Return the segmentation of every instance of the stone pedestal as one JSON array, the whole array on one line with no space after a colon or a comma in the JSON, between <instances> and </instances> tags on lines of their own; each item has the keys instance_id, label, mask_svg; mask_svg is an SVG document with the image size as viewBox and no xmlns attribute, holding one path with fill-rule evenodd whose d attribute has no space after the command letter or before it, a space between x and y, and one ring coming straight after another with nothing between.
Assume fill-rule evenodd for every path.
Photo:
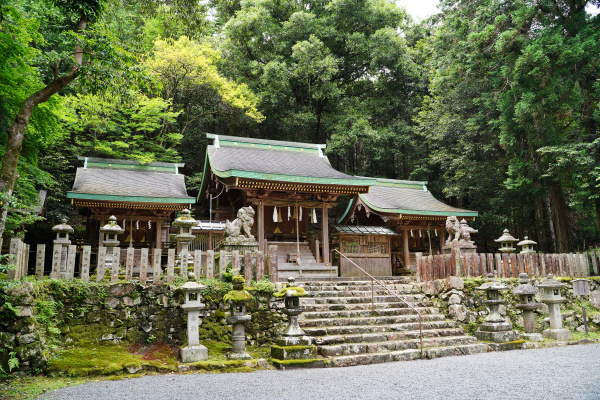
<instances>
[{"instance_id":1,"label":"stone pedestal","mask_svg":"<svg viewBox=\"0 0 600 400\"><path fill-rule=\"evenodd\" d=\"M521 339L526 340L533 342L539 342L543 340L543 335L539 333L532 333L522 332L524 333L520 333L519 335Z\"/></svg>"},{"instance_id":2,"label":"stone pedestal","mask_svg":"<svg viewBox=\"0 0 600 400\"><path fill-rule=\"evenodd\" d=\"M543 337L550 339L561 341L568 341L572 339L572 337L571 333L568 329L562 328L560 329L547 329L542 332Z\"/></svg>"},{"instance_id":3,"label":"stone pedestal","mask_svg":"<svg viewBox=\"0 0 600 400\"><path fill-rule=\"evenodd\" d=\"M180 351L181 358L183 363L188 363L207 360L208 358L208 351L206 347L199 344L191 346L189 345L181 348Z\"/></svg>"}]
</instances>

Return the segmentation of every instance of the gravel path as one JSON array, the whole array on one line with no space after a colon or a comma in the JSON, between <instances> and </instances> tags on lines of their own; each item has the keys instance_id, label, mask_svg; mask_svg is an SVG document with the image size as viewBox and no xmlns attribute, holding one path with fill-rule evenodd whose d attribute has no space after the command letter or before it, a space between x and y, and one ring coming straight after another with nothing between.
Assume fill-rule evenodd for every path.
<instances>
[{"instance_id":1,"label":"gravel path","mask_svg":"<svg viewBox=\"0 0 600 400\"><path fill-rule=\"evenodd\" d=\"M171 399L224 399L247 400L283 399L287 400L340 399L511 399L600 399L600 344L593 344L544 349L511 351L452 357L421 361L399 362L356 367L278 371L259 371L251 373L221 374L198 374L150 376L118 381L93 382L41 395L38 399L84 399L88 400L123 399L166 400Z\"/></svg>"}]
</instances>

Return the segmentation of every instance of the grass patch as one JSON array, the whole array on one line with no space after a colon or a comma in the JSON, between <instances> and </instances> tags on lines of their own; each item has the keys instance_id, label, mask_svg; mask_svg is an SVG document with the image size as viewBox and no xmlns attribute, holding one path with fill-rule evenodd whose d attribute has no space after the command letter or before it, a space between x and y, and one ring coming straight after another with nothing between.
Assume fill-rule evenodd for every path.
<instances>
[{"instance_id":1,"label":"grass patch","mask_svg":"<svg viewBox=\"0 0 600 400\"><path fill-rule=\"evenodd\" d=\"M77 385L87 382L86 378L58 377L23 376L25 377L18 377L6 382L0 382L0 391L2 399L11 400L26 400L33 399L47 391L53 391L64 387Z\"/></svg>"},{"instance_id":2,"label":"grass patch","mask_svg":"<svg viewBox=\"0 0 600 400\"><path fill-rule=\"evenodd\" d=\"M126 347L118 345L101 345L84 348L75 348L65 350L49 361L47 371L51 375L84 377L89 376L111 375L138 370L140 368L150 369L159 372L177 371L177 361L173 354L172 349L168 346L161 348L158 344L148 348L141 352L137 348L138 354L132 354Z\"/></svg>"},{"instance_id":3,"label":"grass patch","mask_svg":"<svg viewBox=\"0 0 600 400\"><path fill-rule=\"evenodd\" d=\"M572 340L577 341L587 339L596 339L596 340L600 339L600 332L589 332L589 335L585 336L585 332L573 331L572 332Z\"/></svg>"}]
</instances>

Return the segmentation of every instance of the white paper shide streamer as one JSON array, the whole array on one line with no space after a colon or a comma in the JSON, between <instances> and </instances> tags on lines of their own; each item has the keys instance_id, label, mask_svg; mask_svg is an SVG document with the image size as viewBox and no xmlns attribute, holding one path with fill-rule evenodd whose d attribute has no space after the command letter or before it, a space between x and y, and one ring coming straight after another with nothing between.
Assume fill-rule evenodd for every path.
<instances>
[{"instance_id":1,"label":"white paper shide streamer","mask_svg":"<svg viewBox=\"0 0 600 400\"><path fill-rule=\"evenodd\" d=\"M273 222L277 223L278 221L277 213L277 209L278 208L274 207L273 218Z\"/></svg>"},{"instance_id":2,"label":"white paper shide streamer","mask_svg":"<svg viewBox=\"0 0 600 400\"><path fill-rule=\"evenodd\" d=\"M299 221L302 221L302 207L299 207Z\"/></svg>"},{"instance_id":3,"label":"white paper shide streamer","mask_svg":"<svg viewBox=\"0 0 600 400\"><path fill-rule=\"evenodd\" d=\"M317 222L317 220L316 209L313 209L312 212L313 219L313 223L316 224Z\"/></svg>"},{"instance_id":4,"label":"white paper shide streamer","mask_svg":"<svg viewBox=\"0 0 600 400\"><path fill-rule=\"evenodd\" d=\"M136 230L139 230L139 220L137 220L136 223Z\"/></svg>"},{"instance_id":5,"label":"white paper shide streamer","mask_svg":"<svg viewBox=\"0 0 600 400\"><path fill-rule=\"evenodd\" d=\"M288 206L288 222L291 218L291 208L292 207Z\"/></svg>"}]
</instances>

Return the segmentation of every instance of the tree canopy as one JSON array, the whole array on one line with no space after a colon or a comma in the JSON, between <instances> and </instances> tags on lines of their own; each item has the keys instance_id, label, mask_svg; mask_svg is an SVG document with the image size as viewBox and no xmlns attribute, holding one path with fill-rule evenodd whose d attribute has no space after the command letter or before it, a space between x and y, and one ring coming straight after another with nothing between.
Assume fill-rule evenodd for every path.
<instances>
[{"instance_id":1,"label":"tree canopy","mask_svg":"<svg viewBox=\"0 0 600 400\"><path fill-rule=\"evenodd\" d=\"M484 250L494 250L494 239L506 227L517 236L535 236L543 251L566 251L598 244L600 219L600 15L590 13L590 7L599 9L600 1L498 0L479 1L441 0L439 14L417 23L404 10L388 0L305 0L285 3L277 0L213 0L205 3L189 0L74 0L7 0L0 9L0 148L3 158L0 180L4 218L11 235L34 219L28 213L7 213L7 209L33 209L39 188L52 189L49 218L73 212L58 194L70 189L77 155L135 159L139 161L184 161L189 188L196 189L202 172L206 132L263 138L328 144L328 155L335 168L353 174L429 181L429 190L448 203L480 211L478 242Z\"/></svg>"}]
</instances>

